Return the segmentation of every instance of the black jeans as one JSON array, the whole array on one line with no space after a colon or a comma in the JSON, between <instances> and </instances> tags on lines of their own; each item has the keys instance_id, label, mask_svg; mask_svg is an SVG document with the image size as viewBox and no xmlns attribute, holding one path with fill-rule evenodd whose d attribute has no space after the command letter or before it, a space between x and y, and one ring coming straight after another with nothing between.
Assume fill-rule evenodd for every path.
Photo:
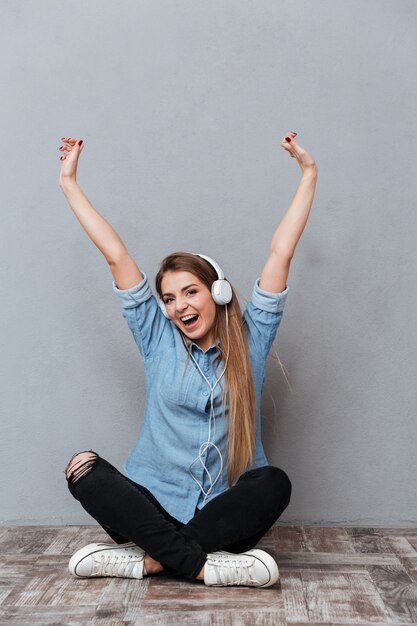
<instances>
[{"instance_id":1,"label":"black jeans","mask_svg":"<svg viewBox=\"0 0 417 626\"><path fill-rule=\"evenodd\" d=\"M170 515L148 489L123 475L111 464L95 452L90 450L95 455L92 459L76 465L67 482L70 492L116 543L134 542L160 563L168 573L195 580L206 560L207 554L220 550L236 553L240 553L253 548L279 517L288 505L291 497L291 483L287 475L282 469L272 466L266 466L247 471L240 476L236 484L211 500L200 510L196 508L193 518L186 525Z\"/></svg>"}]
</instances>

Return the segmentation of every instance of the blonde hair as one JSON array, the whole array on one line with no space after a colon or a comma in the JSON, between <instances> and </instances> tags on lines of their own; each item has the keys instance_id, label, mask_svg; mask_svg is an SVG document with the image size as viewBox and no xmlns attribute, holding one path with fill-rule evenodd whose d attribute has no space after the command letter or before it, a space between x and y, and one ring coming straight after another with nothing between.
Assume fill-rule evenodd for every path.
<instances>
[{"instance_id":1,"label":"blonde hair","mask_svg":"<svg viewBox=\"0 0 417 626\"><path fill-rule=\"evenodd\" d=\"M226 383L222 389L222 417L225 418L226 403L229 402L228 455L227 470L228 484L230 488L234 482L253 463L256 425L256 398L248 347L244 325L245 323L235 290L232 285L232 298L228 306L228 328L230 343L230 350L225 373L219 383L225 378ZM218 277L217 273L211 264L204 259L187 252L174 252L163 259L155 279L155 285L158 295L162 299L162 290L161 285L164 274L168 271L186 271L192 273L211 291L211 285ZM220 350L220 357L224 367L227 355L222 347L227 346L226 312L225 305L216 305L216 315L214 327L214 336L220 340L215 346ZM189 359L189 351L186 337L179 328L188 355L186 365Z\"/></svg>"}]
</instances>

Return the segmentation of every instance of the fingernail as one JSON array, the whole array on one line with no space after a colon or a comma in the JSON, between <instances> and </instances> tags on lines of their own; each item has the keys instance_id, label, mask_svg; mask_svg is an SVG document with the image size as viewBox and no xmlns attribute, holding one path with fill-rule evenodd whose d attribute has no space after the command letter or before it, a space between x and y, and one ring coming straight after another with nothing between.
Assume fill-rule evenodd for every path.
<instances>
[{"instance_id":1,"label":"fingernail","mask_svg":"<svg viewBox=\"0 0 417 626\"><path fill-rule=\"evenodd\" d=\"M63 158L63 156L61 156L60 159L61 161Z\"/></svg>"},{"instance_id":2,"label":"fingernail","mask_svg":"<svg viewBox=\"0 0 417 626\"><path fill-rule=\"evenodd\" d=\"M65 139L65 137L62 137L61 140L64 141Z\"/></svg>"},{"instance_id":3,"label":"fingernail","mask_svg":"<svg viewBox=\"0 0 417 626\"><path fill-rule=\"evenodd\" d=\"M290 131L295 135L297 135L297 133L293 131Z\"/></svg>"},{"instance_id":4,"label":"fingernail","mask_svg":"<svg viewBox=\"0 0 417 626\"><path fill-rule=\"evenodd\" d=\"M285 136L285 138L287 142L291 142L291 138L287 136L286 138Z\"/></svg>"},{"instance_id":5,"label":"fingernail","mask_svg":"<svg viewBox=\"0 0 417 626\"><path fill-rule=\"evenodd\" d=\"M83 142L83 140L81 140L77 143L81 146Z\"/></svg>"}]
</instances>

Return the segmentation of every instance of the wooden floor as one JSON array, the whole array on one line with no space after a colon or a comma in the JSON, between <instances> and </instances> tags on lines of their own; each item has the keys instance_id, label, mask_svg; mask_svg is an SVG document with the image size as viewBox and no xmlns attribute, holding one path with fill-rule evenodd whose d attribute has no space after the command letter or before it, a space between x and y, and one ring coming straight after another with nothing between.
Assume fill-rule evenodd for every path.
<instances>
[{"instance_id":1,"label":"wooden floor","mask_svg":"<svg viewBox=\"0 0 417 626\"><path fill-rule=\"evenodd\" d=\"M364 626L417 624L417 529L328 527L279 525L272 527L257 546L269 552L277 561L280 571L280 581L266 589L243 587L209 587L199 582L190 582L169 576L165 573L139 580L115 578L75 579L67 570L69 558L80 547L93 542L113 542L100 526L26 526L0 527L0 624L18 624L22 626L91 625L223 626L236 625L277 626L286 624L337 625L352 624Z\"/></svg>"}]
</instances>

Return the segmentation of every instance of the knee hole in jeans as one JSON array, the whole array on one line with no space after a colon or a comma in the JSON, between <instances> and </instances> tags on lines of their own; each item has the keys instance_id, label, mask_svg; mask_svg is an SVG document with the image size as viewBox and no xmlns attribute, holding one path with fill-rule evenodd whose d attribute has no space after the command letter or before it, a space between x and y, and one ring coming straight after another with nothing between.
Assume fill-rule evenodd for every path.
<instances>
[{"instance_id":1,"label":"knee hole in jeans","mask_svg":"<svg viewBox=\"0 0 417 626\"><path fill-rule=\"evenodd\" d=\"M76 453L70 460L65 471L66 476L67 480L74 484L76 482L83 476L90 471L92 467L95 463L98 456L98 454L92 450Z\"/></svg>"}]
</instances>

